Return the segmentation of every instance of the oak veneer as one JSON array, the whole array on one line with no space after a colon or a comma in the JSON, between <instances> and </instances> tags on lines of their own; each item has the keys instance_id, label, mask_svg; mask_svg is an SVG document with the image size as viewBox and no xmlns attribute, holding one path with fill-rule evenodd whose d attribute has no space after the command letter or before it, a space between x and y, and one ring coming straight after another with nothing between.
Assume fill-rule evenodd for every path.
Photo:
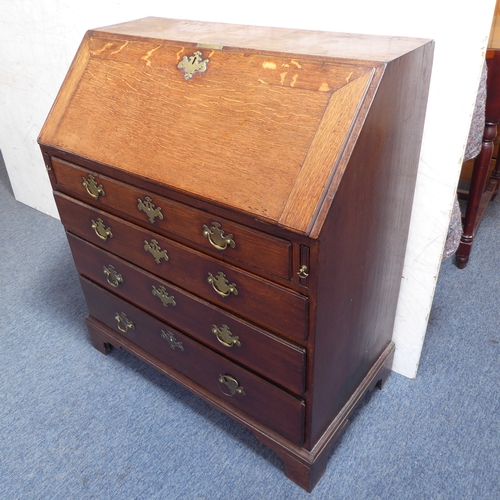
<instances>
[{"instance_id":1,"label":"oak veneer","mask_svg":"<svg viewBox=\"0 0 500 500\"><path fill-rule=\"evenodd\" d=\"M432 61L433 43L427 40L300 31L148 18L87 32L41 133L39 141L90 311L87 323L94 346L106 354L112 346L130 351L244 425L284 460L287 476L310 492L325 471L329 454L363 395L387 380L395 347L391 340L410 217ZM199 51L201 71L186 78L182 61Z\"/></svg>"}]
</instances>

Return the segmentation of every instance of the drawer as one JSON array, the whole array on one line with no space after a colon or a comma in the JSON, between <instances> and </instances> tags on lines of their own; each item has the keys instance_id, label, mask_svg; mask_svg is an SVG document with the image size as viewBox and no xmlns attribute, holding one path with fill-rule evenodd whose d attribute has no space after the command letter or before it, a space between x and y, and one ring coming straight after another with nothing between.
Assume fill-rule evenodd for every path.
<instances>
[{"instance_id":1,"label":"drawer","mask_svg":"<svg viewBox=\"0 0 500 500\"><path fill-rule=\"evenodd\" d=\"M306 336L308 305L308 298L276 284L229 265L157 234L58 193L54 193L62 222L68 231L109 251L227 310L249 319L253 322L293 340L304 340ZM100 228L95 227L98 222Z\"/></svg>"},{"instance_id":2,"label":"drawer","mask_svg":"<svg viewBox=\"0 0 500 500\"><path fill-rule=\"evenodd\" d=\"M156 232L174 237L179 237L224 261L251 266L254 272L269 273L288 280L291 276L291 244L287 241L247 228L238 224L145 191L53 157L52 163L57 189L75 196L85 202L120 215L145 227L151 227ZM155 208L148 212L147 198L151 200Z\"/></svg>"},{"instance_id":3,"label":"drawer","mask_svg":"<svg viewBox=\"0 0 500 500\"><path fill-rule=\"evenodd\" d=\"M294 393L301 394L304 390L305 366L305 350L242 320L151 274L69 233L68 238L75 262L79 273L123 298L141 307L162 320L192 336L224 355L255 371Z\"/></svg>"},{"instance_id":4,"label":"drawer","mask_svg":"<svg viewBox=\"0 0 500 500\"><path fill-rule=\"evenodd\" d=\"M80 278L91 316L128 339L152 355L228 402L282 435L298 445L303 443L304 402L223 357L129 303L102 289L85 278Z\"/></svg>"}]
</instances>

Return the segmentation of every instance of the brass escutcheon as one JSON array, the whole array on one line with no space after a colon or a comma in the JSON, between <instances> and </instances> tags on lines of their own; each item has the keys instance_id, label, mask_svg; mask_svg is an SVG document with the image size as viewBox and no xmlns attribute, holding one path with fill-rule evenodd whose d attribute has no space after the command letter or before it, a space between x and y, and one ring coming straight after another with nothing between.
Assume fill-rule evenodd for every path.
<instances>
[{"instance_id":1,"label":"brass escutcheon","mask_svg":"<svg viewBox=\"0 0 500 500\"><path fill-rule=\"evenodd\" d=\"M169 331L166 332L162 330L161 333L161 337L166 340L169 344L169 345L172 350L179 349L180 351L184 351L184 349L183 344L179 341L177 341L173 333Z\"/></svg>"},{"instance_id":2,"label":"brass escutcheon","mask_svg":"<svg viewBox=\"0 0 500 500\"><path fill-rule=\"evenodd\" d=\"M224 232L221 228L221 224L217 222L212 222L212 227L210 228L203 224L203 230L202 235L208 239L212 246L218 250L225 250L229 244L230 248L235 248L235 242L232 234L224 235Z\"/></svg>"},{"instance_id":3,"label":"brass escutcheon","mask_svg":"<svg viewBox=\"0 0 500 500\"><path fill-rule=\"evenodd\" d=\"M204 73L207 69L209 59L203 59L201 51L197 51L191 56L184 56L178 64L176 68L184 70L184 80L190 80L196 72L200 73Z\"/></svg>"},{"instance_id":4,"label":"brass escutcheon","mask_svg":"<svg viewBox=\"0 0 500 500\"><path fill-rule=\"evenodd\" d=\"M219 380L218 378L219 383L227 387L229 391L229 393L223 388L221 386L221 391L228 396L234 396L235 394L239 394L243 396L245 395L244 388L240 386L238 381L229 375L219 375Z\"/></svg>"},{"instance_id":5,"label":"brass escutcheon","mask_svg":"<svg viewBox=\"0 0 500 500\"><path fill-rule=\"evenodd\" d=\"M125 314L126 313L120 312L122 313L116 313L115 318L116 319L118 323L117 327L121 332L125 333L130 329L135 329L135 327L134 323L129 320Z\"/></svg>"},{"instance_id":6,"label":"brass escutcheon","mask_svg":"<svg viewBox=\"0 0 500 500\"><path fill-rule=\"evenodd\" d=\"M238 291L235 283L229 284L225 274L220 271L217 273L217 277L214 277L209 271L207 281L211 284L213 288L219 295L223 297L228 297L231 293L238 296Z\"/></svg>"},{"instance_id":7,"label":"brass escutcheon","mask_svg":"<svg viewBox=\"0 0 500 500\"><path fill-rule=\"evenodd\" d=\"M306 279L309 275L308 270L308 266L306 265L302 265L297 273L300 279Z\"/></svg>"},{"instance_id":8,"label":"brass escutcheon","mask_svg":"<svg viewBox=\"0 0 500 500\"><path fill-rule=\"evenodd\" d=\"M93 175L89 174L87 179L84 177L82 177L83 181L83 185L88 193L93 199L98 200L100 195L105 196L105 193L102 184L97 184L97 183Z\"/></svg>"},{"instance_id":9,"label":"brass escutcheon","mask_svg":"<svg viewBox=\"0 0 500 500\"><path fill-rule=\"evenodd\" d=\"M218 341L223 345L227 347L231 347L234 345L240 348L241 344L238 336L233 336L229 328L226 324L223 324L221 328L217 327L214 323L212 326L212 333L216 335Z\"/></svg>"},{"instance_id":10,"label":"brass escutcheon","mask_svg":"<svg viewBox=\"0 0 500 500\"><path fill-rule=\"evenodd\" d=\"M150 243L146 240L144 242L144 247L145 251L150 252L153 256L157 264L161 264L160 260L162 259L166 262L170 261L166 250L162 250L159 245L157 240L152 239Z\"/></svg>"},{"instance_id":11,"label":"brass escutcheon","mask_svg":"<svg viewBox=\"0 0 500 500\"><path fill-rule=\"evenodd\" d=\"M92 218L91 223L92 221L92 227L99 238L105 241L109 237L110 239L113 235L109 227L107 228L106 228L102 219L98 218L96 223Z\"/></svg>"},{"instance_id":12,"label":"brass escutcheon","mask_svg":"<svg viewBox=\"0 0 500 500\"><path fill-rule=\"evenodd\" d=\"M144 202L138 197L138 203L137 207L139 211L143 211L148 217L150 222L153 223L155 222L155 218L158 217L158 219L163 220L163 215L161 211L161 207L157 207L153 204L152 199L146 196Z\"/></svg>"},{"instance_id":13,"label":"brass escutcheon","mask_svg":"<svg viewBox=\"0 0 500 500\"><path fill-rule=\"evenodd\" d=\"M116 272L115 268L111 265L107 266L109 267L103 266L103 271L106 276L107 282L113 287L117 288L123 281L122 275Z\"/></svg>"},{"instance_id":14,"label":"brass escutcheon","mask_svg":"<svg viewBox=\"0 0 500 500\"><path fill-rule=\"evenodd\" d=\"M176 304L174 296L170 296L167 292L167 291L163 285L158 288L156 288L153 284L152 286L152 292L153 296L155 296L159 298L165 307L168 307L169 305L176 306Z\"/></svg>"}]
</instances>

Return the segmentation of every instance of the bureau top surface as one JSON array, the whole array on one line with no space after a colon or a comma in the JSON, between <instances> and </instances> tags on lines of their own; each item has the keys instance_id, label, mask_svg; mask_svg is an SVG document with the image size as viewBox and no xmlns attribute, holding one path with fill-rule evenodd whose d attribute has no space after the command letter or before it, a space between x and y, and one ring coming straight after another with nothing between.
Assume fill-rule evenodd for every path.
<instances>
[{"instance_id":1,"label":"bureau top surface","mask_svg":"<svg viewBox=\"0 0 500 500\"><path fill-rule=\"evenodd\" d=\"M309 234L330 186L335 182L335 172L357 123L362 123L386 63L426 44L428 40L341 34L152 18L89 31L83 41L39 137L41 143L132 174L174 190L244 213L302 234Z\"/></svg>"},{"instance_id":2,"label":"bureau top surface","mask_svg":"<svg viewBox=\"0 0 500 500\"><path fill-rule=\"evenodd\" d=\"M182 42L186 43L193 42L261 51L272 51L335 58L353 59L377 62L388 62L428 42L426 39L317 31L286 28L277 28L220 23L148 17L133 21L96 29L92 32L109 33Z\"/></svg>"}]
</instances>

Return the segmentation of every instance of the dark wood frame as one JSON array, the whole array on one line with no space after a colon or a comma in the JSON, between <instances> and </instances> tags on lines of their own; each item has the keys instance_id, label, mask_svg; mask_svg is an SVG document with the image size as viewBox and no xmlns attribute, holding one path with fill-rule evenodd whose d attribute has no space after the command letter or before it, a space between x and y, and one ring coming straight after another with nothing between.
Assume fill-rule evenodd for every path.
<instances>
[{"instance_id":1,"label":"dark wood frame","mask_svg":"<svg viewBox=\"0 0 500 500\"><path fill-rule=\"evenodd\" d=\"M466 210L463 219L463 234L455 258L455 265L460 269L464 269L468 264L476 233L487 206L497 195L500 187L500 162L498 157L488 184L487 182L490 165L493 156L494 142L497 136L497 128L500 121L500 50L487 50L486 61L488 67L486 109L485 126L481 151L475 160L469 190L458 190L459 199L467 200Z\"/></svg>"}]
</instances>

